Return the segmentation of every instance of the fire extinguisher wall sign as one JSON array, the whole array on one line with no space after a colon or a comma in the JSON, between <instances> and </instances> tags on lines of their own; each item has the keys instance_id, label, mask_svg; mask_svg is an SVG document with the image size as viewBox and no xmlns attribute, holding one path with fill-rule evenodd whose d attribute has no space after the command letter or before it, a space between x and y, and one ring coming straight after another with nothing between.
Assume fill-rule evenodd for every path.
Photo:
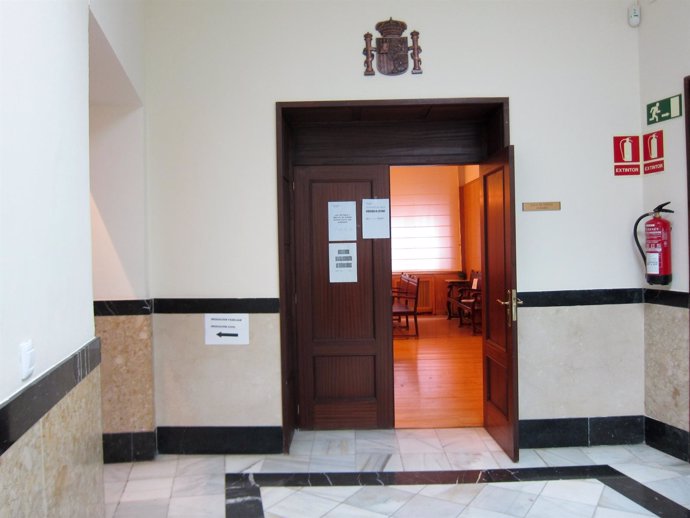
<instances>
[{"instance_id":1,"label":"fire extinguisher wall sign","mask_svg":"<svg viewBox=\"0 0 690 518\"><path fill-rule=\"evenodd\" d=\"M663 208L671 202L667 202L656 207L651 211L640 216L635 223L633 231L635 242L645 264L646 274L646 280L648 284L669 285L672 280L671 251L671 225L670 221L662 217L662 213L673 213L672 210ZM637 229L640 222L645 218L651 216L652 219L646 222L644 228L645 244L644 251L639 241Z\"/></svg>"},{"instance_id":2,"label":"fire extinguisher wall sign","mask_svg":"<svg viewBox=\"0 0 690 518\"><path fill-rule=\"evenodd\" d=\"M643 148L644 174L660 173L664 171L664 144L663 129L655 132L643 135L643 139L642 144Z\"/></svg>"},{"instance_id":3,"label":"fire extinguisher wall sign","mask_svg":"<svg viewBox=\"0 0 690 518\"><path fill-rule=\"evenodd\" d=\"M640 137L637 135L629 135L625 136L613 136L614 175L618 176L641 175L640 158Z\"/></svg>"}]
</instances>

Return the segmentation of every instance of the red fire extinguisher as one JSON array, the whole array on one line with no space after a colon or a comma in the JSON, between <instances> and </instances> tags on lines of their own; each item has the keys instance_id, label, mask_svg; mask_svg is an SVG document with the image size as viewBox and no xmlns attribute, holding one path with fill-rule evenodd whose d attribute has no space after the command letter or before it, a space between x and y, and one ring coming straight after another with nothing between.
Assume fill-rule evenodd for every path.
<instances>
[{"instance_id":1,"label":"red fire extinguisher","mask_svg":"<svg viewBox=\"0 0 690 518\"><path fill-rule=\"evenodd\" d=\"M650 212L643 214L636 220L633 232L635 241L646 267L646 280L648 284L669 285L672 279L671 254L671 223L660 215L663 213L671 213L675 211L663 208L671 202L666 202L656 207ZM644 252L638 238L637 228L642 219L650 216L653 218L645 223L645 249Z\"/></svg>"}]
</instances>

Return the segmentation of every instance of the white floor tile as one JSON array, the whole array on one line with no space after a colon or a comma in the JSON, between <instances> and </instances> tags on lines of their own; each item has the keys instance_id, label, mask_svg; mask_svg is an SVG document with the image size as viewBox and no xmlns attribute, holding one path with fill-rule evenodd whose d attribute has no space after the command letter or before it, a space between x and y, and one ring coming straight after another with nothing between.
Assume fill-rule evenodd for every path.
<instances>
[{"instance_id":1,"label":"white floor tile","mask_svg":"<svg viewBox=\"0 0 690 518\"><path fill-rule=\"evenodd\" d=\"M132 463L116 463L114 464L105 464L103 473L104 475L104 482L127 481L129 477L132 467Z\"/></svg>"},{"instance_id":2,"label":"white floor tile","mask_svg":"<svg viewBox=\"0 0 690 518\"><path fill-rule=\"evenodd\" d=\"M161 479L143 479L139 480L135 479L129 480L126 485L120 500L122 502L142 501L164 499L170 499L172 491L173 478L163 478Z\"/></svg>"},{"instance_id":3,"label":"white floor tile","mask_svg":"<svg viewBox=\"0 0 690 518\"><path fill-rule=\"evenodd\" d=\"M324 516L326 518L386 518L388 515L376 513L365 510L345 504L341 504Z\"/></svg>"},{"instance_id":4,"label":"white floor tile","mask_svg":"<svg viewBox=\"0 0 690 518\"><path fill-rule=\"evenodd\" d=\"M386 515L390 515L394 513L416 495L409 493L387 486L382 487L372 486L362 488L344 502L351 506Z\"/></svg>"},{"instance_id":5,"label":"white floor tile","mask_svg":"<svg viewBox=\"0 0 690 518\"><path fill-rule=\"evenodd\" d=\"M118 505L113 518L167 518L168 514L169 503L169 499L162 499L160 500L152 501L130 502L122 502Z\"/></svg>"},{"instance_id":6,"label":"white floor tile","mask_svg":"<svg viewBox=\"0 0 690 518\"><path fill-rule=\"evenodd\" d=\"M591 518L595 510L595 506L564 500L548 497L540 496L536 501L526 516L528 518Z\"/></svg>"},{"instance_id":7,"label":"white floor tile","mask_svg":"<svg viewBox=\"0 0 690 518\"><path fill-rule=\"evenodd\" d=\"M543 496L549 497L596 506L601 496L605 486L600 482L596 480L558 480L547 482L541 494Z\"/></svg>"},{"instance_id":8,"label":"white floor tile","mask_svg":"<svg viewBox=\"0 0 690 518\"><path fill-rule=\"evenodd\" d=\"M224 494L225 490L225 478L223 474L219 475L197 475L178 477L174 479L172 491L172 498L181 497L198 496Z\"/></svg>"},{"instance_id":9,"label":"white floor tile","mask_svg":"<svg viewBox=\"0 0 690 518\"><path fill-rule=\"evenodd\" d=\"M225 498L223 494L218 495L211 495L174 498L170 499L170 505L168 513L168 518L225 518L226 514L225 503Z\"/></svg>"},{"instance_id":10,"label":"white floor tile","mask_svg":"<svg viewBox=\"0 0 690 518\"><path fill-rule=\"evenodd\" d=\"M483 491L485 484L455 484L453 485L433 485L425 486L420 492L421 495L466 505L470 504L477 495Z\"/></svg>"},{"instance_id":11,"label":"white floor tile","mask_svg":"<svg viewBox=\"0 0 690 518\"><path fill-rule=\"evenodd\" d=\"M275 505L270 507L268 511L274 515L284 518L315 518L323 516L336 507L338 503L331 500L304 493L300 491L282 500Z\"/></svg>"},{"instance_id":12,"label":"white floor tile","mask_svg":"<svg viewBox=\"0 0 690 518\"><path fill-rule=\"evenodd\" d=\"M266 455L225 455L225 473L234 473L255 472L259 471Z\"/></svg>"},{"instance_id":13,"label":"white floor tile","mask_svg":"<svg viewBox=\"0 0 690 518\"><path fill-rule=\"evenodd\" d=\"M446 518L455 518L464 510L465 506L457 503L428 497L421 495L415 495L412 499L396 512L393 516L397 518L418 518L423 517Z\"/></svg>"},{"instance_id":14,"label":"white floor tile","mask_svg":"<svg viewBox=\"0 0 690 518\"><path fill-rule=\"evenodd\" d=\"M404 453L401 455L403 464L405 471L444 471L451 470L451 464L445 454L441 452L439 453Z\"/></svg>"},{"instance_id":15,"label":"white floor tile","mask_svg":"<svg viewBox=\"0 0 690 518\"><path fill-rule=\"evenodd\" d=\"M138 479L167 478L171 478L175 476L177 468L177 458L173 459L159 460L140 462L133 463L132 469L129 476L129 480Z\"/></svg>"},{"instance_id":16,"label":"white floor tile","mask_svg":"<svg viewBox=\"0 0 690 518\"><path fill-rule=\"evenodd\" d=\"M689 508L690 508L690 477L677 477L675 478L651 482L645 485L658 492L677 503Z\"/></svg>"},{"instance_id":17,"label":"white floor tile","mask_svg":"<svg viewBox=\"0 0 690 518\"><path fill-rule=\"evenodd\" d=\"M207 456L191 456L179 458L177 463L176 476L204 475L221 474L225 474L225 457L218 455L211 455Z\"/></svg>"},{"instance_id":18,"label":"white floor tile","mask_svg":"<svg viewBox=\"0 0 690 518\"><path fill-rule=\"evenodd\" d=\"M528 492L518 491L510 489L505 485L500 487L489 485L484 488L480 493L469 505L473 508L481 509L495 512L499 512L517 517L524 517L533 505L536 500L538 495Z\"/></svg>"}]
</instances>

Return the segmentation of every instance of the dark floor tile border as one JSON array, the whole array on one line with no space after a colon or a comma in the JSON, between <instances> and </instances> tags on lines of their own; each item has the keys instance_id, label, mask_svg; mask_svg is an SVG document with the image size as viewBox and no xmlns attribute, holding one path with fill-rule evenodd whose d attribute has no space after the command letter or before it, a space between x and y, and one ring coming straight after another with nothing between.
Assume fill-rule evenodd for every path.
<instances>
[{"instance_id":1,"label":"dark floor tile border","mask_svg":"<svg viewBox=\"0 0 690 518\"><path fill-rule=\"evenodd\" d=\"M157 438L158 452L164 454L262 454L283 453L283 432L280 426L270 427L157 427Z\"/></svg>"},{"instance_id":2,"label":"dark floor tile border","mask_svg":"<svg viewBox=\"0 0 690 518\"><path fill-rule=\"evenodd\" d=\"M526 420L519 420L519 436L520 448L539 448L585 446L632 444L642 443L645 439L645 416L615 416L611 417L577 418Z\"/></svg>"},{"instance_id":3,"label":"dark floor tile border","mask_svg":"<svg viewBox=\"0 0 690 518\"><path fill-rule=\"evenodd\" d=\"M686 461L690 461L690 433L686 431L659 421L649 417L645 417L645 440L648 445L675 457Z\"/></svg>"},{"instance_id":4,"label":"dark floor tile border","mask_svg":"<svg viewBox=\"0 0 690 518\"><path fill-rule=\"evenodd\" d=\"M607 465L584 466L448 471L390 472L311 473L228 473L225 478L226 517L264 517L263 508L259 509L261 487L370 486L408 485L471 484L505 482L521 482L563 480L596 479L658 516L690 517L689 510Z\"/></svg>"},{"instance_id":5,"label":"dark floor tile border","mask_svg":"<svg viewBox=\"0 0 690 518\"><path fill-rule=\"evenodd\" d=\"M138 300L106 300L94 301L94 316L124 316L149 315L153 313L153 299L142 299Z\"/></svg>"},{"instance_id":6,"label":"dark floor tile border","mask_svg":"<svg viewBox=\"0 0 690 518\"><path fill-rule=\"evenodd\" d=\"M139 432L111 433L103 434L103 457L104 463L114 463L153 460L157 454L156 435L155 431L148 432Z\"/></svg>"},{"instance_id":7,"label":"dark floor tile border","mask_svg":"<svg viewBox=\"0 0 690 518\"><path fill-rule=\"evenodd\" d=\"M101 346L99 338L94 338L79 350L33 382L0 407L0 455L6 451L49 411L93 370L101 363Z\"/></svg>"},{"instance_id":8,"label":"dark floor tile border","mask_svg":"<svg viewBox=\"0 0 690 518\"><path fill-rule=\"evenodd\" d=\"M183 314L206 313L262 313L266 314L275 313L279 313L280 309L279 299L275 298L218 299L198 299L166 298L160 299L156 298L154 301L154 313L161 314Z\"/></svg>"}]
</instances>

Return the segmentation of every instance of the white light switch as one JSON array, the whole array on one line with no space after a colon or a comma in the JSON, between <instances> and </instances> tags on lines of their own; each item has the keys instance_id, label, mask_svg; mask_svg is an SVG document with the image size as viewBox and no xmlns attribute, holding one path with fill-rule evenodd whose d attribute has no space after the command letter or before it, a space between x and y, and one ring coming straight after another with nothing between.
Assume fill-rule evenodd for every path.
<instances>
[{"instance_id":1,"label":"white light switch","mask_svg":"<svg viewBox=\"0 0 690 518\"><path fill-rule=\"evenodd\" d=\"M22 382L32 376L34 370L35 364L35 353L31 339L20 344L21 372L21 376Z\"/></svg>"}]
</instances>

